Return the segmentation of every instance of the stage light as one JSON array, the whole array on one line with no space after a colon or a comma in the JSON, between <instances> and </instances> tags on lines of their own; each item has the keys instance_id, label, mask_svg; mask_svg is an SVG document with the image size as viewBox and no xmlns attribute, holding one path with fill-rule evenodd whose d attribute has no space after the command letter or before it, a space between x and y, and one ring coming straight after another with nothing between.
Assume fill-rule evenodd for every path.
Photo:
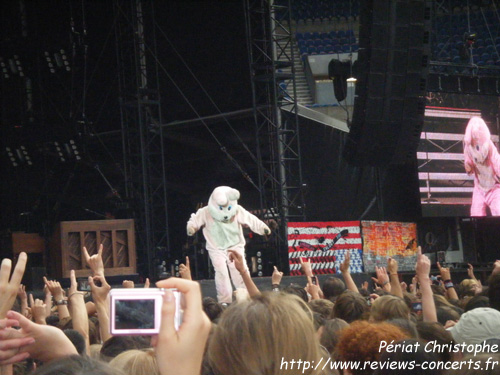
<instances>
[{"instance_id":1,"label":"stage light","mask_svg":"<svg viewBox=\"0 0 500 375\"><path fill-rule=\"evenodd\" d=\"M51 73L55 73L54 65L50 54L48 51L45 51L44 53L49 69Z\"/></svg>"},{"instance_id":2,"label":"stage light","mask_svg":"<svg viewBox=\"0 0 500 375\"><path fill-rule=\"evenodd\" d=\"M24 71L20 60L18 55L14 55L14 59L19 76L24 77Z\"/></svg>"},{"instance_id":3,"label":"stage light","mask_svg":"<svg viewBox=\"0 0 500 375\"><path fill-rule=\"evenodd\" d=\"M74 159L78 161L82 159L81 154L78 148L77 142L73 139L68 140L70 141L64 142L60 142L56 141L49 143L54 146L55 152L59 158L61 162L65 162L69 160Z\"/></svg>"},{"instance_id":4,"label":"stage light","mask_svg":"<svg viewBox=\"0 0 500 375\"><path fill-rule=\"evenodd\" d=\"M11 148L10 147L6 147L6 151L9 158L11 162L14 167L17 167L18 165L16 161L16 159L13 153Z\"/></svg>"},{"instance_id":5,"label":"stage light","mask_svg":"<svg viewBox=\"0 0 500 375\"><path fill-rule=\"evenodd\" d=\"M2 71L4 75L4 78L9 78L7 67L7 64L8 64L9 69L10 67L10 72L14 75L18 75L22 77L24 76L24 71L20 60L18 55L14 55L13 58L9 58L6 65L2 60L0 66L2 67Z\"/></svg>"},{"instance_id":6,"label":"stage light","mask_svg":"<svg viewBox=\"0 0 500 375\"><path fill-rule=\"evenodd\" d=\"M69 65L69 63L68 58L64 49L61 49L60 52L64 65Z\"/></svg>"},{"instance_id":7,"label":"stage light","mask_svg":"<svg viewBox=\"0 0 500 375\"><path fill-rule=\"evenodd\" d=\"M25 146L21 145L20 147L14 149L9 147L6 147L6 151L9 158L11 162L13 167L17 167L23 164L30 166L33 165L32 159L31 158Z\"/></svg>"},{"instance_id":8,"label":"stage light","mask_svg":"<svg viewBox=\"0 0 500 375\"><path fill-rule=\"evenodd\" d=\"M72 139L68 141L70 142L69 143L65 143L64 146L67 153L68 157L73 158L73 157L77 160L81 160L81 157L77 147L76 142Z\"/></svg>"},{"instance_id":9,"label":"stage light","mask_svg":"<svg viewBox=\"0 0 500 375\"><path fill-rule=\"evenodd\" d=\"M0 57L0 66L2 70L3 75L5 79L9 78L11 76L8 73L7 67L2 57Z\"/></svg>"},{"instance_id":10,"label":"stage light","mask_svg":"<svg viewBox=\"0 0 500 375\"><path fill-rule=\"evenodd\" d=\"M45 51L44 54L47 64L51 73L56 73L57 70L63 70L70 71L71 69L68 57L64 49L61 49L53 54L48 51Z\"/></svg>"},{"instance_id":11,"label":"stage light","mask_svg":"<svg viewBox=\"0 0 500 375\"><path fill-rule=\"evenodd\" d=\"M64 49L61 49L60 51L61 57L63 61L64 66L67 72L71 70L68 59L66 53Z\"/></svg>"},{"instance_id":12,"label":"stage light","mask_svg":"<svg viewBox=\"0 0 500 375\"><path fill-rule=\"evenodd\" d=\"M262 261L262 253L261 251L257 251L256 255L257 259L257 267L258 273L257 271L257 276L262 277L263 275L263 271L262 273L263 268Z\"/></svg>"},{"instance_id":13,"label":"stage light","mask_svg":"<svg viewBox=\"0 0 500 375\"><path fill-rule=\"evenodd\" d=\"M65 162L66 160L62 152L62 150L58 142L56 141L54 144L56 151L59 157L61 162Z\"/></svg>"},{"instance_id":14,"label":"stage light","mask_svg":"<svg viewBox=\"0 0 500 375\"><path fill-rule=\"evenodd\" d=\"M175 268L175 277L180 277L179 268L179 260L175 260L174 264L175 262L174 270Z\"/></svg>"}]
</instances>

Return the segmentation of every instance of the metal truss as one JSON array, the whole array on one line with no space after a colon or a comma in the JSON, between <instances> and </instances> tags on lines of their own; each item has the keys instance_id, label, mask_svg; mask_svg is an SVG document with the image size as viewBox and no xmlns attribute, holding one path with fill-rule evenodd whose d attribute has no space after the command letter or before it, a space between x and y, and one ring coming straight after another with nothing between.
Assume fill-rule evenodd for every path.
<instances>
[{"instance_id":1,"label":"metal truss","mask_svg":"<svg viewBox=\"0 0 500 375\"><path fill-rule=\"evenodd\" d=\"M273 0L245 0L245 12L249 61L251 72L255 126L256 130L257 154L259 165L259 186L261 198L261 205L266 214L265 218L275 218L278 224L275 248L277 249L276 260L283 269L287 269L287 222L292 221L301 221L305 220L299 134L299 124L297 110L295 72L293 62L291 23L291 1L286 0L280 5Z\"/></svg>"},{"instance_id":2,"label":"metal truss","mask_svg":"<svg viewBox=\"0 0 500 375\"><path fill-rule=\"evenodd\" d=\"M158 68L156 54L156 41L154 33L154 15L153 2L149 0L114 0L114 8L117 16L116 29L116 51L118 64L123 151L123 159L126 183L126 198L132 202L136 220L136 239L138 251L139 267L144 268L140 271L153 277L155 273L155 266L169 248L166 181L163 136L161 113L161 104L159 91ZM145 25L149 25L153 28L146 34L151 37L146 41Z\"/></svg>"}]
</instances>

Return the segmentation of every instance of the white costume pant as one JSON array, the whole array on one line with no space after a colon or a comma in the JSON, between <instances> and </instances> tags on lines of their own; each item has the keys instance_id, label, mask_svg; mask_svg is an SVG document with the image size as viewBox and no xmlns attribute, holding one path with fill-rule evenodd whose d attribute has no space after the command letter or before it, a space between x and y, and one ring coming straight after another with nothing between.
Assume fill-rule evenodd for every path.
<instances>
[{"instance_id":1,"label":"white costume pant","mask_svg":"<svg viewBox=\"0 0 500 375\"><path fill-rule=\"evenodd\" d=\"M486 193L475 183L473 192L471 210L471 216L486 216L487 214L486 207L489 207L492 215L495 216L500 216L500 185L495 183L494 187L487 192Z\"/></svg>"},{"instance_id":2,"label":"white costume pant","mask_svg":"<svg viewBox=\"0 0 500 375\"><path fill-rule=\"evenodd\" d=\"M228 252L224 250L208 250L209 255L215 271L215 280L218 302L223 303L231 303L232 299L233 289L231 283L231 279L236 289L243 288L247 289L240 274L228 257ZM246 262L244 251L244 248L232 248L236 251L241 254L245 263L245 268L248 268ZM229 275L230 272L231 278Z\"/></svg>"}]
</instances>

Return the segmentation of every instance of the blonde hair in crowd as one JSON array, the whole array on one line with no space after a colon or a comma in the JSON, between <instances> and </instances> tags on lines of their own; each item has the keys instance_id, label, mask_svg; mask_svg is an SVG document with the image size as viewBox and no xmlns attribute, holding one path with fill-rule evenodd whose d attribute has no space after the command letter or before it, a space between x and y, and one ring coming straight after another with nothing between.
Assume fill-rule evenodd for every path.
<instances>
[{"instance_id":1,"label":"blonde hair in crowd","mask_svg":"<svg viewBox=\"0 0 500 375\"><path fill-rule=\"evenodd\" d=\"M313 368L303 371L302 367L298 368L296 363L292 370L290 362L287 368L282 366L283 361L299 360L312 361L317 364L323 352L320 348L319 342L314 329L312 314L306 303L295 295L280 293L264 293L251 300L232 305L223 314L210 340L207 353L209 365L214 374L221 375L246 374L261 375L270 375L283 373L290 374L322 374Z\"/></svg>"},{"instance_id":2,"label":"blonde hair in crowd","mask_svg":"<svg viewBox=\"0 0 500 375\"><path fill-rule=\"evenodd\" d=\"M393 295L385 295L376 299L372 304L370 312L370 320L372 321L379 322L397 318L407 319L409 318L410 310L408 306L405 301L401 298Z\"/></svg>"},{"instance_id":3,"label":"blonde hair in crowd","mask_svg":"<svg viewBox=\"0 0 500 375\"><path fill-rule=\"evenodd\" d=\"M462 297L469 296L473 296L476 294L476 290L478 286L479 286L477 281L472 279L463 279L459 285L460 294Z\"/></svg>"},{"instance_id":4,"label":"blonde hair in crowd","mask_svg":"<svg viewBox=\"0 0 500 375\"><path fill-rule=\"evenodd\" d=\"M132 349L119 354L108 363L114 368L118 368L128 375L160 375L154 351L153 349L146 349L142 350Z\"/></svg>"}]
</instances>

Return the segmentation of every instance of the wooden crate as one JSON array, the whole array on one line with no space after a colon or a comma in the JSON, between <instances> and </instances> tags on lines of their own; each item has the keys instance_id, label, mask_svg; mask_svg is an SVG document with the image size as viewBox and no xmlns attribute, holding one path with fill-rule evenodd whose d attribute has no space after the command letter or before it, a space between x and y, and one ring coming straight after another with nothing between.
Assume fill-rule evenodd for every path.
<instances>
[{"instance_id":1,"label":"wooden crate","mask_svg":"<svg viewBox=\"0 0 500 375\"><path fill-rule=\"evenodd\" d=\"M136 274L136 253L134 223L133 218L125 220L105 220L60 222L57 226L51 246L51 255L50 262L54 268L55 278L69 278L71 269L75 270L76 277L86 277L92 274L86 263L82 251L84 245L87 249L90 255L96 254L101 243L103 244L103 260L105 268L105 274L110 276Z\"/></svg>"},{"instance_id":2,"label":"wooden crate","mask_svg":"<svg viewBox=\"0 0 500 375\"><path fill-rule=\"evenodd\" d=\"M11 236L12 242L12 249L14 257L17 257L21 252L32 253L45 253L45 239L37 233L13 232Z\"/></svg>"}]
</instances>

